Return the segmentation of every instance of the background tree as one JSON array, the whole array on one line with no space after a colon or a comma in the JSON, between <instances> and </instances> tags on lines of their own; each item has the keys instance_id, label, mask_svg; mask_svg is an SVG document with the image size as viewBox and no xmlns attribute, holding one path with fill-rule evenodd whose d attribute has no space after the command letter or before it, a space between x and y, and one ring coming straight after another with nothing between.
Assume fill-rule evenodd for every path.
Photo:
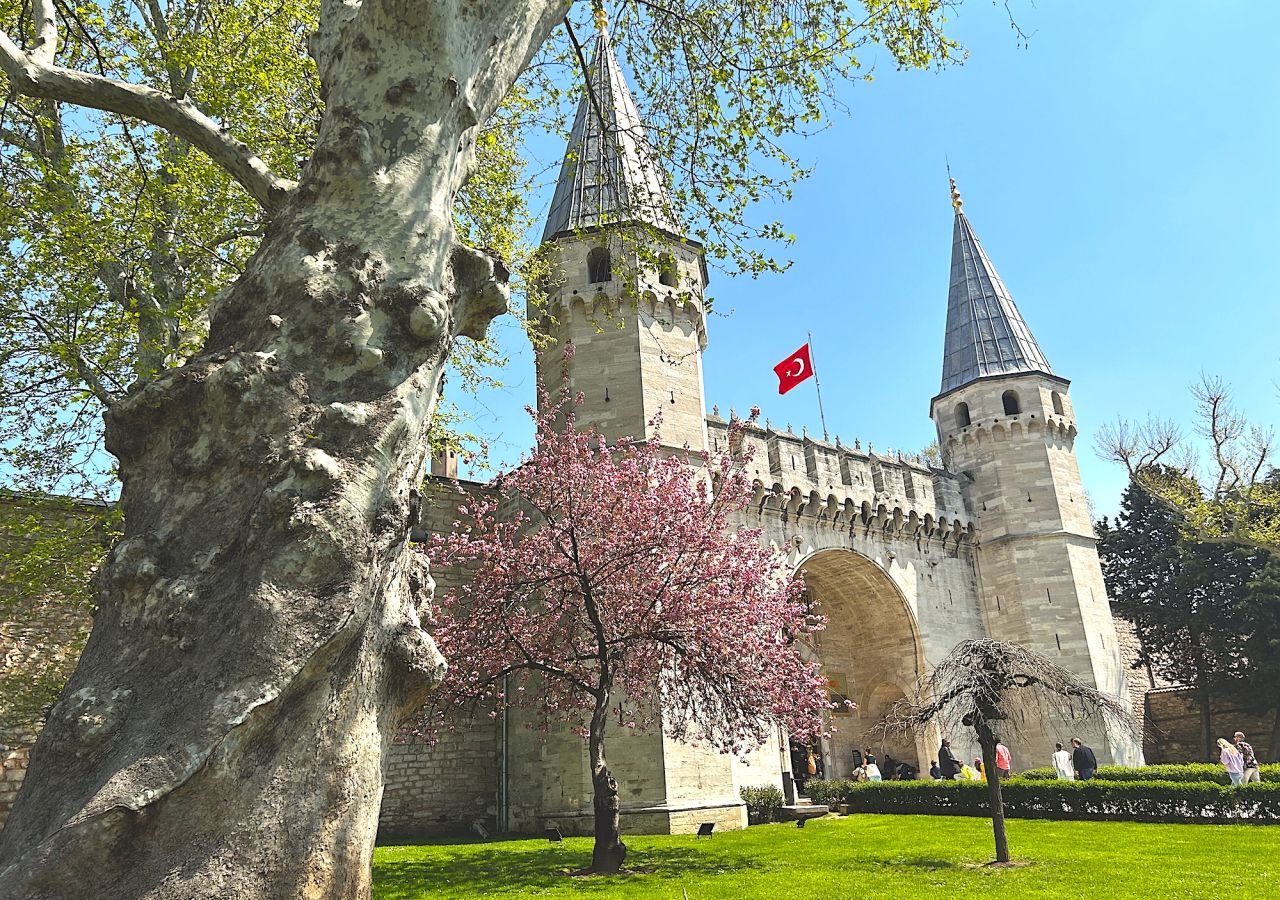
<instances>
[{"instance_id":1,"label":"background tree","mask_svg":"<svg viewBox=\"0 0 1280 900\"><path fill-rule=\"evenodd\" d=\"M1168 683L1191 685L1200 716L1200 760L1213 758L1213 699L1216 691L1244 680L1254 658L1245 649L1245 638L1251 630L1243 603L1266 554L1237 544L1195 541L1182 532L1177 512L1145 489L1146 480L1133 480L1126 490L1117 522L1102 532L1098 550L1115 614L1134 623L1140 642L1139 662ZM1171 484L1174 476L1165 472L1154 477Z\"/></svg>"},{"instance_id":2,"label":"background tree","mask_svg":"<svg viewBox=\"0 0 1280 900\"><path fill-rule=\"evenodd\" d=\"M1196 540L1241 543L1266 551L1280 550L1280 478L1275 471L1275 431L1250 422L1233 404L1228 386L1220 379L1206 375L1191 391L1196 402L1196 430L1205 443L1205 453L1199 453L1171 422L1154 419L1138 424L1120 420L1100 430L1097 442L1099 454L1124 465L1133 479L1176 516L1179 526Z\"/></svg>"},{"instance_id":3,"label":"background tree","mask_svg":"<svg viewBox=\"0 0 1280 900\"><path fill-rule=\"evenodd\" d=\"M921 681L912 697L901 699L891 710L881 726L891 730L923 734L932 726L940 727L945 735L961 727L972 728L982 749L991 810L997 864L1010 861L996 757L997 733L1016 730L1013 723L1028 717L1037 722L1045 715L1099 720L1107 727L1134 731L1133 717L1119 701L1088 686L1080 677L1045 656L1013 643L984 639L961 642Z\"/></svg>"},{"instance_id":4,"label":"background tree","mask_svg":"<svg viewBox=\"0 0 1280 900\"><path fill-rule=\"evenodd\" d=\"M1240 607L1247 630L1243 640L1243 657L1247 663L1245 670L1245 690L1249 704L1263 713L1270 712L1274 717L1270 744L1272 761L1280 760L1280 557L1271 553L1250 584Z\"/></svg>"},{"instance_id":5,"label":"background tree","mask_svg":"<svg viewBox=\"0 0 1280 900\"><path fill-rule=\"evenodd\" d=\"M582 29L591 9L563 0L319 1L292 15L276 3L136 4L96 33L132 43L79 45L103 9L31 0L28 16L8 4L0 46L7 95L19 99L38 157L51 137L48 102L76 108L60 131L102 112L108 124L86 138L97 149L128 123L144 122L165 174L172 140L182 162L221 169L225 195L194 185L190 216L257 208L237 270L216 293L183 289L169 322L199 321L193 336L156 344L153 360L185 355L183 365L151 367L105 410L104 448L117 459L124 533L103 564L94 630L70 682L48 719L0 844L0 894L73 894L93 882L108 896L255 897L367 895L383 753L395 729L440 678L442 661L419 621L421 579L405 549L445 363L460 337L478 339L506 303L508 269L495 256L465 243L454 214L487 143L481 138L511 93L572 52L551 33ZM818 124L838 78L856 72L858 47L876 41L903 65L927 65L950 54L939 0L870 0L859 8L828 0L622 2L618 43L642 84L670 84L647 109L661 152L680 145L676 195L725 257L754 265L768 259L737 249L782 232L747 225L746 206L800 172L779 149L784 136ZM246 16L242 34L301 19L299 27L266 46L219 34L160 53L175 8L193 22ZM300 101L307 115L255 131L275 63L305 71L314 62L314 98ZM90 254L70 288L123 296L129 317L129 279L110 267L95 287L97 254ZM33 269L37 290L59 295L68 261ZM185 77L190 59L224 63L224 79ZM169 242L136 283L164 281ZM195 225L157 213L146 216L162 230L187 231ZM211 228L190 246L214 250L219 229ZM198 293L208 300L203 314L186 305ZM60 370L78 367L71 343ZM48 164L25 159L38 179Z\"/></svg>"},{"instance_id":6,"label":"background tree","mask_svg":"<svg viewBox=\"0 0 1280 900\"><path fill-rule=\"evenodd\" d=\"M801 649L822 622L808 611L800 581L787 578L786 559L779 551L761 546L759 530L731 528L729 516L746 508L753 490L739 459L704 457L694 466L687 457L664 455L657 438L607 445L594 430L578 430L572 404L565 399L536 413L537 447L525 462L498 480L501 497L477 500L454 535L438 536L429 549L432 562L472 566L475 578L446 597L435 613L433 635L451 667L429 713L428 728L440 728L451 714L527 707L543 726L565 722L587 740L594 795L595 842L590 872L617 873L623 862L617 781L608 764L605 729L611 713L625 705L634 728L660 727L676 739L692 739L728 754L757 747L783 724L802 739L816 737L829 691L815 658ZM512 518L507 504L515 500L521 511Z\"/></svg>"}]
</instances>

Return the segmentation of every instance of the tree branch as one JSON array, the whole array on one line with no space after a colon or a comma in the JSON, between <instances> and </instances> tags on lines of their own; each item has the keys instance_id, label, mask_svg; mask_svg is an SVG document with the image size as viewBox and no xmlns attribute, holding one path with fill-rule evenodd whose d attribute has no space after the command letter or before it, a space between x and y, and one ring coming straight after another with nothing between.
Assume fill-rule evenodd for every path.
<instances>
[{"instance_id":1,"label":"tree branch","mask_svg":"<svg viewBox=\"0 0 1280 900\"><path fill-rule=\"evenodd\" d=\"M7 144L38 158L44 157L37 143L18 132L0 125L0 143Z\"/></svg>"},{"instance_id":2,"label":"tree branch","mask_svg":"<svg viewBox=\"0 0 1280 900\"><path fill-rule=\"evenodd\" d=\"M225 169L266 210L276 210L295 183L274 174L265 163L244 144L233 137L189 101L146 86L131 84L58 66L44 58L46 46L39 43L30 54L23 52L4 31L0 31L0 67L8 74L13 91L29 96L61 101L141 119L188 141ZM42 0L36 4L37 11L46 4Z\"/></svg>"}]
</instances>

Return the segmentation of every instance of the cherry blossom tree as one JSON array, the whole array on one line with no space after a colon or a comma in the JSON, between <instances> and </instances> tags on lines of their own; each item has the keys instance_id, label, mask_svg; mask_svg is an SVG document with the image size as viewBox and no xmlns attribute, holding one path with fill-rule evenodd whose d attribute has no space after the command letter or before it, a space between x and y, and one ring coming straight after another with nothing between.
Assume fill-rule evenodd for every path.
<instances>
[{"instance_id":1,"label":"cherry blossom tree","mask_svg":"<svg viewBox=\"0 0 1280 900\"><path fill-rule=\"evenodd\" d=\"M823 625L803 601L801 582L788 577L781 553L763 546L755 529L731 529L728 516L745 507L752 490L739 458L664 454L655 438L606 444L595 431L578 427L573 403L566 398L535 413L538 446L524 463L500 479L502 499L477 499L456 531L427 545L431 562L471 565L475 579L445 596L435 612L433 636L451 665L424 727L439 728L449 714L528 708L541 724L568 723L587 740L594 793L595 843L589 873L617 873L627 853L620 836L618 783L608 764L605 725L621 698L655 698L637 705L635 728L662 727L675 739L693 739L727 753L742 752L763 743L779 722L801 737L818 733L828 704L826 684L804 642ZM510 514L509 498L518 498L519 512Z\"/></svg>"}]
</instances>

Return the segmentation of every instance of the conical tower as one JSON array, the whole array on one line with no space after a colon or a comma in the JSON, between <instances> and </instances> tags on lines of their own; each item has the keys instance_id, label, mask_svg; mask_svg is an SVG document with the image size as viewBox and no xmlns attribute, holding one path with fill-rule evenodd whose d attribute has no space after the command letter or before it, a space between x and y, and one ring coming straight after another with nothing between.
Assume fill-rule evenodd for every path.
<instances>
[{"instance_id":1,"label":"conical tower","mask_svg":"<svg viewBox=\"0 0 1280 900\"><path fill-rule=\"evenodd\" d=\"M1096 548L1096 541L1074 449L1077 428L1067 380L1055 373L974 232L952 180L953 242L941 390L930 405L947 468L960 475L965 501L978 521L977 576L990 636L1033 648L1088 679L1100 690L1127 699L1123 663ZM1068 742L1071 723L1047 721L1040 736L1031 724L1018 724L1022 752L1044 757L1055 741ZM1100 756L1129 764L1140 758L1141 749L1125 737L1081 730Z\"/></svg>"},{"instance_id":2,"label":"conical tower","mask_svg":"<svg viewBox=\"0 0 1280 900\"><path fill-rule=\"evenodd\" d=\"M576 114L543 235L551 269L545 306L529 308L529 315L552 341L539 360L540 375L554 397L561 380L563 346L573 344L575 353L568 365L569 390L585 395L578 420L596 427L609 439L647 434L656 419L664 445L702 450L706 442L701 353L706 344L706 320L703 299L707 278L702 246L681 234L662 172L642 126L636 104L622 74L601 16L588 67L588 82Z\"/></svg>"},{"instance_id":3,"label":"conical tower","mask_svg":"<svg viewBox=\"0 0 1280 900\"><path fill-rule=\"evenodd\" d=\"M601 17L588 68L588 85L578 109L544 232L544 246L554 269L545 309L530 306L530 315L553 341L540 355L539 374L554 398L562 379L563 347L571 342L575 351L566 366L570 392L584 394L578 423L597 427L609 440L647 434L656 419L664 445L702 450L707 446L701 358L706 339L703 293L706 277L701 246L680 234L662 173L646 137ZM608 739L611 768L619 779L624 833L692 832L707 821L722 829L746 827L746 812L734 782L734 757L672 739L662 728L639 730L610 724ZM577 833L590 833L593 812L591 772L583 740L567 730L544 735L515 724L506 733L512 767L507 775L512 828L540 828L548 824ZM652 696L618 699L619 711L656 702L656 684Z\"/></svg>"}]
</instances>

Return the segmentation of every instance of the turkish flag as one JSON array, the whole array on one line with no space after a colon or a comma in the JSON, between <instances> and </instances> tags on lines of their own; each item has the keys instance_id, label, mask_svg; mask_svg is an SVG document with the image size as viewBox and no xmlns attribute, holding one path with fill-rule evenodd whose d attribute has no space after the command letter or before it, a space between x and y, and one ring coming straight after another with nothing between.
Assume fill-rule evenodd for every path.
<instances>
[{"instance_id":1,"label":"turkish flag","mask_svg":"<svg viewBox=\"0 0 1280 900\"><path fill-rule=\"evenodd\" d=\"M808 342L784 360L773 368L779 379L779 394L785 394L800 383L813 376L814 372L810 356L810 348Z\"/></svg>"}]
</instances>

